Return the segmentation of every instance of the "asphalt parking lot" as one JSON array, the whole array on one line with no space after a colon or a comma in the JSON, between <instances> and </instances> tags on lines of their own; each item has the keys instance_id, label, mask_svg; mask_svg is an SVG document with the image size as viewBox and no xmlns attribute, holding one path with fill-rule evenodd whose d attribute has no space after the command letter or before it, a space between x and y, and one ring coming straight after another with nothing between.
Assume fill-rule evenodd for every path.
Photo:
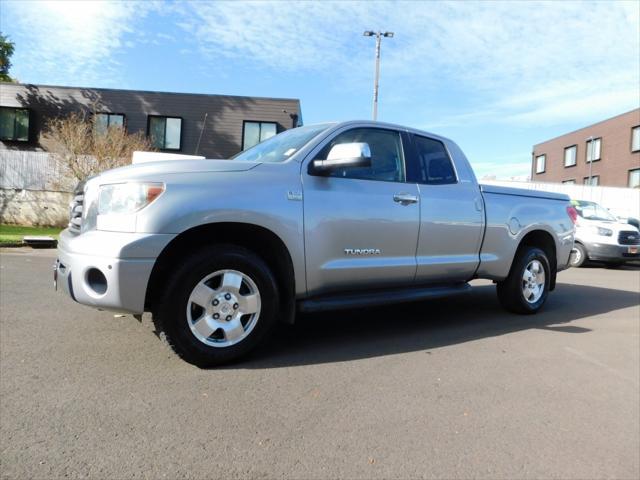
<instances>
[{"instance_id":1,"label":"asphalt parking lot","mask_svg":"<svg viewBox=\"0 0 640 480\"><path fill-rule=\"evenodd\" d=\"M54 251L14 251L0 255L0 470L2 478L315 478L639 478L640 468L640 268L609 270L598 268L573 269L560 273L558 286L540 315L523 317L506 313L499 307L492 285L480 281L469 296L402 306L303 317L296 326L282 329L268 346L244 364L204 371L183 362L159 339L147 314L140 322L81 306L52 291L51 267Z\"/></svg>"}]
</instances>

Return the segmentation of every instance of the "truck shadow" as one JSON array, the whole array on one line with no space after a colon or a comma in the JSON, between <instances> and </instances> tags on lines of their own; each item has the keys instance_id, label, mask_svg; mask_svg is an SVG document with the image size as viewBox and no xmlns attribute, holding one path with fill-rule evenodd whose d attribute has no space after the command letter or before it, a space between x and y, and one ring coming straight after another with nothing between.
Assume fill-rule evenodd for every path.
<instances>
[{"instance_id":1,"label":"truck shadow","mask_svg":"<svg viewBox=\"0 0 640 480\"><path fill-rule=\"evenodd\" d=\"M584 333L592 330L576 325L570 325L572 321L639 305L640 296L635 292L562 283L550 296L543 310L535 315L517 315L506 312L499 306L493 285L474 287L471 292L463 296L381 308L353 310L300 316L294 326L281 328L266 345L246 361L226 368L277 368L347 361L433 349L529 329L542 329L560 333Z\"/></svg>"}]
</instances>

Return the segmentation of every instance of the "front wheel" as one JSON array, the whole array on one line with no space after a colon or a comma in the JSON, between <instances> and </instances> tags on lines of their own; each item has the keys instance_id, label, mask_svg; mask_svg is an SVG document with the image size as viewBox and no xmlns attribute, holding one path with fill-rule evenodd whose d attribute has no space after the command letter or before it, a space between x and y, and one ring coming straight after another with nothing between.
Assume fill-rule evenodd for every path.
<instances>
[{"instance_id":1,"label":"front wheel","mask_svg":"<svg viewBox=\"0 0 640 480\"><path fill-rule=\"evenodd\" d=\"M583 245L579 244L580 243L575 243L573 248L571 252L569 264L570 266L575 268L580 267L586 262L587 258L587 254L586 250Z\"/></svg>"},{"instance_id":2,"label":"front wheel","mask_svg":"<svg viewBox=\"0 0 640 480\"><path fill-rule=\"evenodd\" d=\"M545 302L548 295L551 274L550 263L544 251L534 247L523 247L517 254L508 277L504 281L497 283L497 292L499 300L503 307L512 312L523 314L529 314L536 313Z\"/></svg>"},{"instance_id":3,"label":"front wheel","mask_svg":"<svg viewBox=\"0 0 640 480\"><path fill-rule=\"evenodd\" d=\"M249 250L229 245L219 245L196 252L188 257L173 276L163 295L163 300L154 313L157 317L170 345L184 360L201 367L208 367L222 364L241 358L263 341L273 328L276 321L278 298L278 288L272 273L262 259Z\"/></svg>"}]
</instances>

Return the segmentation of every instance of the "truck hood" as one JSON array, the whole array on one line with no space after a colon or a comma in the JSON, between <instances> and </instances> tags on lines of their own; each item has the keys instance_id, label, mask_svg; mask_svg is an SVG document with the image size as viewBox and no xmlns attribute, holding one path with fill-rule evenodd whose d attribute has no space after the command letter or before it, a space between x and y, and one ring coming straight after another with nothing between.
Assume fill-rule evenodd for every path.
<instances>
[{"instance_id":1,"label":"truck hood","mask_svg":"<svg viewBox=\"0 0 640 480\"><path fill-rule=\"evenodd\" d=\"M241 172L250 170L261 164L260 162L252 162L229 160L170 160L135 164L106 171L93 178L103 182L108 182L122 180L133 180L143 178L150 178L157 177L161 182L164 175L182 173L236 172Z\"/></svg>"},{"instance_id":2,"label":"truck hood","mask_svg":"<svg viewBox=\"0 0 640 480\"><path fill-rule=\"evenodd\" d=\"M587 219L580 217L576 226L578 228L601 227L611 229L615 232L624 231L638 231L636 227L628 223L620 221L598 220Z\"/></svg>"}]
</instances>

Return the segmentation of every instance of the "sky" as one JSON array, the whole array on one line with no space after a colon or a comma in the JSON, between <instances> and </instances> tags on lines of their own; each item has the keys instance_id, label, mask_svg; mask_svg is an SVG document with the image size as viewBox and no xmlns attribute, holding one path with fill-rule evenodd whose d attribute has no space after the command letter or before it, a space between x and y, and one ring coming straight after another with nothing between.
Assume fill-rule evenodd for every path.
<instances>
[{"instance_id":1,"label":"sky","mask_svg":"<svg viewBox=\"0 0 640 480\"><path fill-rule=\"evenodd\" d=\"M23 83L293 98L300 98L304 123L371 118L375 40L361 34L366 30L393 31L395 37L382 39L378 119L425 130L454 139L466 153L479 176L518 177L529 175L532 145L640 106L640 1L564 2L505 1L499 2L405 2L313 1L245 2L129 1L125 2L0 0L0 30L16 44L10 74Z\"/></svg>"}]
</instances>

